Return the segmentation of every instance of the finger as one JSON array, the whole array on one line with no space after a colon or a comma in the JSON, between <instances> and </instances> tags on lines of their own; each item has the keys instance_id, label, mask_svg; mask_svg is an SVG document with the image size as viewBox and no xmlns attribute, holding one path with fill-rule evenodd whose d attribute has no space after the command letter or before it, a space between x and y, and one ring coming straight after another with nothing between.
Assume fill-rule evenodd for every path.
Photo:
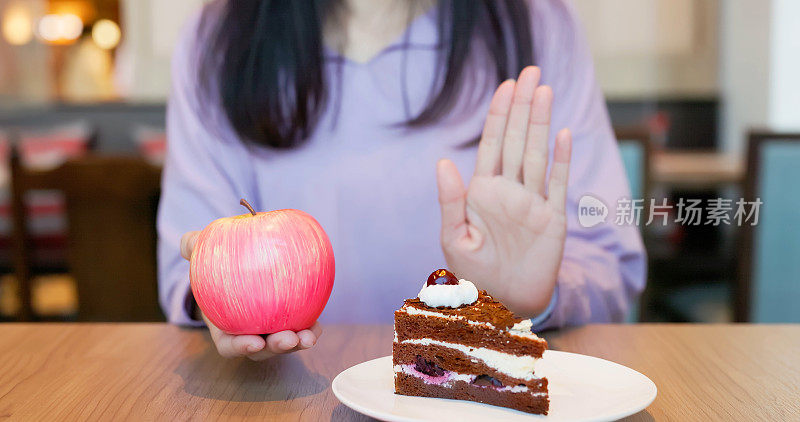
<instances>
[{"instance_id":1,"label":"finger","mask_svg":"<svg viewBox=\"0 0 800 422\"><path fill-rule=\"evenodd\" d=\"M485 122L481 139L479 144L475 175L482 176L489 176L497 174L500 168L503 135L505 131L509 110L513 96L515 84L514 80L507 80L500 85L495 92L490 104L488 114Z\"/></svg>"},{"instance_id":2,"label":"finger","mask_svg":"<svg viewBox=\"0 0 800 422\"><path fill-rule=\"evenodd\" d=\"M548 86L542 85L535 90L531 112L523 161L523 182L528 189L543 196L548 157L548 144L553 94L552 89Z\"/></svg>"},{"instance_id":3,"label":"finger","mask_svg":"<svg viewBox=\"0 0 800 422\"><path fill-rule=\"evenodd\" d=\"M298 347L302 349L307 349L312 347L316 344L317 338L315 334L310 330L302 330L296 333L299 339Z\"/></svg>"},{"instance_id":4,"label":"finger","mask_svg":"<svg viewBox=\"0 0 800 422\"><path fill-rule=\"evenodd\" d=\"M227 335L232 337L231 342L232 348L237 354L244 355L255 353L262 350L266 345L266 341L261 336L255 335Z\"/></svg>"},{"instance_id":5,"label":"finger","mask_svg":"<svg viewBox=\"0 0 800 422\"><path fill-rule=\"evenodd\" d=\"M266 349L274 353L279 354L288 352L299 344L300 340L297 334L292 331L287 330L268 335L266 339L267 344Z\"/></svg>"},{"instance_id":6,"label":"finger","mask_svg":"<svg viewBox=\"0 0 800 422\"><path fill-rule=\"evenodd\" d=\"M244 356L259 352L264 349L266 342L262 337L254 335L232 335L219 331L215 342L218 351L221 356L229 358Z\"/></svg>"},{"instance_id":7,"label":"finger","mask_svg":"<svg viewBox=\"0 0 800 422\"><path fill-rule=\"evenodd\" d=\"M323 331L321 325L317 322L316 322L308 329L315 335L318 340L320 336L321 336Z\"/></svg>"},{"instance_id":8,"label":"finger","mask_svg":"<svg viewBox=\"0 0 800 422\"><path fill-rule=\"evenodd\" d=\"M313 325L313 326L306 330L302 330L296 334L300 340L297 346L291 349L281 352L282 353L287 353L307 349L315 345L322 333L322 329L318 322ZM281 353L275 353L267 347L266 348L254 354L248 355L248 358L254 361L262 361Z\"/></svg>"},{"instance_id":9,"label":"finger","mask_svg":"<svg viewBox=\"0 0 800 422\"><path fill-rule=\"evenodd\" d=\"M523 156L534 94L540 78L540 69L530 65L521 72L515 88L513 98L505 131L502 149L502 175L507 178L522 182L521 173Z\"/></svg>"},{"instance_id":10,"label":"finger","mask_svg":"<svg viewBox=\"0 0 800 422\"><path fill-rule=\"evenodd\" d=\"M190 260L193 251L200 231L191 231L186 233L182 236L180 244L181 254L186 260Z\"/></svg>"},{"instance_id":11,"label":"finger","mask_svg":"<svg viewBox=\"0 0 800 422\"><path fill-rule=\"evenodd\" d=\"M448 243L466 234L466 190L458 170L454 163L446 158L437 162L437 180L442 222L441 238L443 243Z\"/></svg>"},{"instance_id":12,"label":"finger","mask_svg":"<svg viewBox=\"0 0 800 422\"><path fill-rule=\"evenodd\" d=\"M253 335L242 335L238 336L229 334L224 332L214 325L205 315L201 313L202 318L209 330L210 335L218 352L221 356L229 358L242 356L258 352L266 347L266 342L261 336Z\"/></svg>"},{"instance_id":13,"label":"finger","mask_svg":"<svg viewBox=\"0 0 800 422\"><path fill-rule=\"evenodd\" d=\"M267 359L276 355L276 354L265 348L265 349L259 351L255 353L247 355L247 358L253 361L262 361Z\"/></svg>"},{"instance_id":14,"label":"finger","mask_svg":"<svg viewBox=\"0 0 800 422\"><path fill-rule=\"evenodd\" d=\"M567 189L572 140L569 129L563 129L556 136L555 148L553 156L553 163L550 172L547 201L553 209L562 214L565 213Z\"/></svg>"}]
</instances>

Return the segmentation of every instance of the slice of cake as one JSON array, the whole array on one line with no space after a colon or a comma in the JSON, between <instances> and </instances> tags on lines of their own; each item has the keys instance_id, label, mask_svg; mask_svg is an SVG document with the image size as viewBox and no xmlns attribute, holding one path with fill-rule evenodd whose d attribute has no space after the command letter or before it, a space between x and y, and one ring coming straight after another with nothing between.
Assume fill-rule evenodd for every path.
<instances>
[{"instance_id":1,"label":"slice of cake","mask_svg":"<svg viewBox=\"0 0 800 422\"><path fill-rule=\"evenodd\" d=\"M531 332L531 322L517 317L502 304L483 291L479 291L470 281L457 279L450 271L441 269L433 272L421 290L418 298L407 299L402 307L395 312L395 336L393 346L395 393L403 395L468 400L500 406L537 414L546 414L549 406L546 378L535 376L535 365L547 347L547 342Z\"/></svg>"}]
</instances>

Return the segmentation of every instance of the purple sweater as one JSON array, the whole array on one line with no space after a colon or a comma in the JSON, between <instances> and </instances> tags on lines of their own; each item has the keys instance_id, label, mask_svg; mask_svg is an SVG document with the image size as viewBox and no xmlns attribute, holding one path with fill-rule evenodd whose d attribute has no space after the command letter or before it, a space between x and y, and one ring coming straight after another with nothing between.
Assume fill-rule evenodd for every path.
<instances>
[{"instance_id":1,"label":"purple sweater","mask_svg":"<svg viewBox=\"0 0 800 422\"><path fill-rule=\"evenodd\" d=\"M202 229L215 218L245 213L238 200L246 197L257 210L296 208L310 213L321 223L332 241L336 258L336 279L331 298L321 318L322 322L388 323L405 298L415 297L430 271L446 266L439 242L440 223L435 174L435 162L442 157L454 160L467 184L475 166L476 148L458 148L480 133L494 86L469 85L469 95L447 119L431 127L409 130L392 126L423 107L434 76L437 35L435 11L417 18L399 40L363 65L328 52L326 70L334 82L328 104L339 104L328 108L310 139L300 148L282 152L244 144L222 118L208 118L222 112L199 100L196 68L198 17L189 22L173 58L172 89L167 113L168 149L158 221L159 290L162 307L171 323L195 325L188 312L191 301L187 262L180 255L179 243L183 232ZM567 205L568 232L555 295L545 315L533 316L537 328L623 320L645 282L645 254L637 227L614 225L613 220L585 229L577 223L577 200L587 192L610 206L630 193L602 94L596 84L590 52L573 10L561 0L530 1L536 64L541 67L543 82L552 86L555 96L552 115L553 135L559 128L570 127L574 141ZM404 59L410 66L403 72Z\"/></svg>"}]
</instances>

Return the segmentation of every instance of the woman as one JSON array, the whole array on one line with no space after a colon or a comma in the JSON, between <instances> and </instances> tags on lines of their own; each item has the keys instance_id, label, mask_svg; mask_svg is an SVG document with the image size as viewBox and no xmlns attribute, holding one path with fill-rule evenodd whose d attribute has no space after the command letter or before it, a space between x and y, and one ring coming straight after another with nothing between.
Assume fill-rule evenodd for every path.
<instances>
[{"instance_id":1,"label":"woman","mask_svg":"<svg viewBox=\"0 0 800 422\"><path fill-rule=\"evenodd\" d=\"M602 96L596 85L590 56L571 9L560 0L450 1L349 0L325 2L236 1L212 3L191 23L173 59L173 89L168 110L169 145L159 217L160 290L163 309L172 323L201 325L189 288L188 262L198 231L215 218L242 213L238 198L246 198L259 210L298 208L316 217L329 234L336 254L337 272L333 293L321 319L327 322L388 322L405 297L414 297L430 271L445 266L490 292L519 314L533 319L536 329L622 319L644 285L644 254L637 228L604 223L588 229L577 225L577 199L588 193L610 205L629 192ZM227 335L205 321L222 356L247 356L258 361L277 353L312 347L320 333L319 325L300 332L282 332L263 337Z\"/></svg>"}]
</instances>

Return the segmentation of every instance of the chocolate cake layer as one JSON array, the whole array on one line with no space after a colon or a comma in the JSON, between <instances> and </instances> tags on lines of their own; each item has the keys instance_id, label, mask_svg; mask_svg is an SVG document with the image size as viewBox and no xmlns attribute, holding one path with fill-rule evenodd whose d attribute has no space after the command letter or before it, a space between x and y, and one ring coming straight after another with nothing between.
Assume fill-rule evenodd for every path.
<instances>
[{"instance_id":1,"label":"chocolate cake layer","mask_svg":"<svg viewBox=\"0 0 800 422\"><path fill-rule=\"evenodd\" d=\"M467 400L499 406L536 414L547 414L549 407L549 398L545 395L533 395L529 392L520 392L500 391L491 387L484 387L461 381L453 382L451 387L445 387L434 384L427 384L420 378L399 372L395 377L395 393L411 396L446 398L447 399Z\"/></svg>"},{"instance_id":2,"label":"chocolate cake layer","mask_svg":"<svg viewBox=\"0 0 800 422\"><path fill-rule=\"evenodd\" d=\"M458 315L474 321L489 323L500 330L506 330L524 319L517 317L501 303L488 294L483 290L479 291L477 300L474 304L456 308L439 307L435 308L429 307L418 298L409 299L404 302L406 306L427 310L434 310L442 313L446 315Z\"/></svg>"},{"instance_id":3,"label":"chocolate cake layer","mask_svg":"<svg viewBox=\"0 0 800 422\"><path fill-rule=\"evenodd\" d=\"M427 338L446 342L463 344L478 347L483 347L515 355L526 355L540 358L547 347L546 340L537 337L531 338L513 335L507 331L500 331L484 325L471 324L465 319L448 319L429 316L408 314L401 309L395 312L395 329L398 341Z\"/></svg>"},{"instance_id":4,"label":"chocolate cake layer","mask_svg":"<svg viewBox=\"0 0 800 422\"><path fill-rule=\"evenodd\" d=\"M394 343L393 348L393 365L399 365L406 364L413 365L418 355L445 370L461 374L482 375L487 375L496 379L506 386L514 386L523 385L527 387L533 392L547 392L547 380L543 378L536 378L528 380L510 376L486 364L480 360L474 359L458 350L436 345L425 345Z\"/></svg>"}]
</instances>

